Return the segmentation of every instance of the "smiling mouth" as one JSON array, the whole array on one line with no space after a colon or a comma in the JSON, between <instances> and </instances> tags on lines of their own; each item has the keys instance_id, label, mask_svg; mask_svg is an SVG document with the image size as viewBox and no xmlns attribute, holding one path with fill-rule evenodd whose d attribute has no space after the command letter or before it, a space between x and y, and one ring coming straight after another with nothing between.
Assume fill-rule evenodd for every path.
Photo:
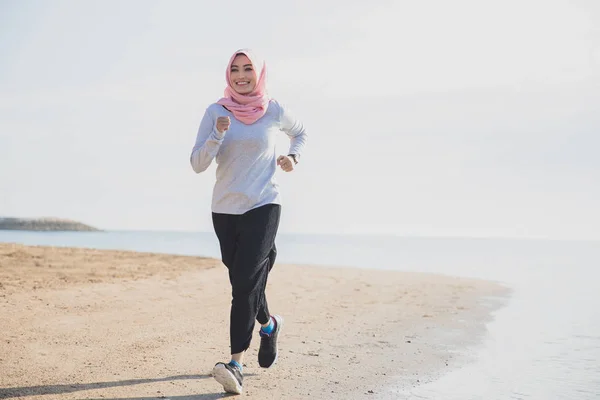
<instances>
[{"instance_id":1,"label":"smiling mouth","mask_svg":"<svg viewBox=\"0 0 600 400\"><path fill-rule=\"evenodd\" d=\"M245 86L249 85L250 82L246 81L239 81L241 82L236 82L236 85L241 86Z\"/></svg>"}]
</instances>

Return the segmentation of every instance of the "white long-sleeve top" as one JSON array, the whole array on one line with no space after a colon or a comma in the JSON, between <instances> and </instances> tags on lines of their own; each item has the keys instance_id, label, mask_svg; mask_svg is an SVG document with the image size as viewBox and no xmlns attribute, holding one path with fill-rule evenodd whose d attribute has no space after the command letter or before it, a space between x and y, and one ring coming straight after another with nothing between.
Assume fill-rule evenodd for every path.
<instances>
[{"instance_id":1,"label":"white long-sleeve top","mask_svg":"<svg viewBox=\"0 0 600 400\"><path fill-rule=\"evenodd\" d=\"M284 132L290 139L289 154L301 155L307 140L307 135L303 126L289 111L275 100L271 100L265 115L253 124L247 125L235 119L232 113L219 104L214 103L207 108L201 121L190 159L193 170L197 173L204 172L215 158L217 165L216 180L213 190L211 210L216 213L233 214L241 214L266 204L280 204L279 188L275 178L276 165L276 135ZM226 132L220 133L216 128L217 117L228 116L231 122L230 127Z\"/></svg>"}]
</instances>

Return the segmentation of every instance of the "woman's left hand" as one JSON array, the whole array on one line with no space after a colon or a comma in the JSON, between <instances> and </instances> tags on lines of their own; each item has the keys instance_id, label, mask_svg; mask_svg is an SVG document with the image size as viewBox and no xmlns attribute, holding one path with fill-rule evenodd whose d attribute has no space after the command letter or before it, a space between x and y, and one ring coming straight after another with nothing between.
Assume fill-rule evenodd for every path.
<instances>
[{"instance_id":1,"label":"woman's left hand","mask_svg":"<svg viewBox=\"0 0 600 400\"><path fill-rule=\"evenodd\" d=\"M294 163L291 157L282 155L277 158L277 165L279 165L282 169L282 170L286 172L290 172L294 170Z\"/></svg>"}]
</instances>

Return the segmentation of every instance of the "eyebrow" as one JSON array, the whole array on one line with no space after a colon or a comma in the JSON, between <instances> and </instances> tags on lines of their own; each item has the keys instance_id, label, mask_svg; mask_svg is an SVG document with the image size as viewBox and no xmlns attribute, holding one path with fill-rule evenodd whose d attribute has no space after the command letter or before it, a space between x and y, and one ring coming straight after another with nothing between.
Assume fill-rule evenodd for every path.
<instances>
[{"instance_id":1,"label":"eyebrow","mask_svg":"<svg viewBox=\"0 0 600 400\"><path fill-rule=\"evenodd\" d=\"M242 66L244 67L252 67L252 64L246 64L244 65ZM238 67L238 65L232 64L231 68Z\"/></svg>"}]
</instances>

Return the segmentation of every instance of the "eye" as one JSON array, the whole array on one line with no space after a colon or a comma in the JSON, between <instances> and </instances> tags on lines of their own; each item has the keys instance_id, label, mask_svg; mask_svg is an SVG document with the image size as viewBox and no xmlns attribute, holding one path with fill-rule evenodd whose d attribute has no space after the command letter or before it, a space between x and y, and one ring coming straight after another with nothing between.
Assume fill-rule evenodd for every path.
<instances>
[{"instance_id":1,"label":"eye","mask_svg":"<svg viewBox=\"0 0 600 400\"><path fill-rule=\"evenodd\" d=\"M238 72L238 68L231 68L231 72Z\"/></svg>"},{"instance_id":2,"label":"eye","mask_svg":"<svg viewBox=\"0 0 600 400\"><path fill-rule=\"evenodd\" d=\"M245 70L246 71L248 72L253 70L252 67L246 67Z\"/></svg>"}]
</instances>

